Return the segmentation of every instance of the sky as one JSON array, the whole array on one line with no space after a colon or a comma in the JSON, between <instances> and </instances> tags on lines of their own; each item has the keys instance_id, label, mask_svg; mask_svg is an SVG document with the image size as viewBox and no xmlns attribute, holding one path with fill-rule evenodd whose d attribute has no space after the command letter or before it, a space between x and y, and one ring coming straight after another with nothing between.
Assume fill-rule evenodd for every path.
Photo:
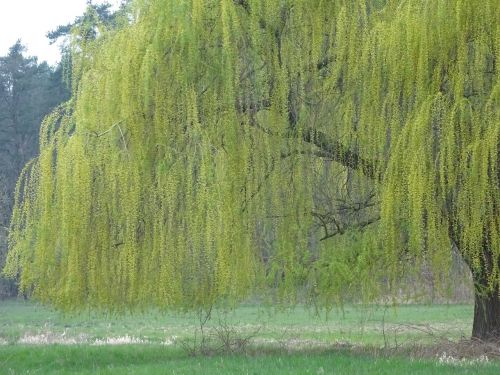
<instances>
[{"instance_id":1,"label":"sky","mask_svg":"<svg viewBox=\"0 0 500 375\"><path fill-rule=\"evenodd\" d=\"M10 48L19 38L27 48L27 55L39 57L39 62L44 60L53 65L57 63L60 59L59 49L57 45L50 46L46 36L47 32L54 30L60 25L64 25L70 23L78 16L83 14L86 6L87 0L0 0L0 56L5 56ZM116 6L120 3L120 0L108 0L107 2ZM97 4L105 2L104 0L94 0L93 3Z\"/></svg>"}]
</instances>

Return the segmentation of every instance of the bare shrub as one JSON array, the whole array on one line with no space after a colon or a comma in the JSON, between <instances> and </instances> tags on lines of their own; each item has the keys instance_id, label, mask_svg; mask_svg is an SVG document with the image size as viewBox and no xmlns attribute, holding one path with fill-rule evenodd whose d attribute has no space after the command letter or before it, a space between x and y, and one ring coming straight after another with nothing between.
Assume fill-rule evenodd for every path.
<instances>
[{"instance_id":1,"label":"bare shrub","mask_svg":"<svg viewBox=\"0 0 500 375\"><path fill-rule=\"evenodd\" d=\"M212 308L205 312L199 310L199 326L195 331L193 337L179 340L176 343L190 356L225 354L237 354L246 353L249 345L254 337L259 333L260 327L249 333L244 333L234 325L229 324L225 314L217 319L217 324L211 327L206 327L211 318Z\"/></svg>"}]
</instances>

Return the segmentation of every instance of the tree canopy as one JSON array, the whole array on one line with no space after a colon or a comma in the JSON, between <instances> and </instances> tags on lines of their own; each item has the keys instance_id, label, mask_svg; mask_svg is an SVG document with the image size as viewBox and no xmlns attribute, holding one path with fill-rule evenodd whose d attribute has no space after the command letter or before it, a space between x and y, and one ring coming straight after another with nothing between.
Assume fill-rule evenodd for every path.
<instances>
[{"instance_id":1,"label":"tree canopy","mask_svg":"<svg viewBox=\"0 0 500 375\"><path fill-rule=\"evenodd\" d=\"M369 298L381 291L371 279L383 274L392 286L404 272L415 270L424 262L445 279L454 247L461 254L474 275L477 293L500 305L499 109L500 3L494 0L397 1L245 0L146 0L134 2L134 21L102 37L93 47L83 51L82 70L71 101L44 120L40 138L40 156L27 165L19 181L17 202L12 221L7 275L20 275L20 288L46 302L68 309L86 306L113 309L153 306L164 308L206 306L220 300L237 301L257 287L270 284L289 300L303 284L327 303L337 300L346 286L358 285ZM357 197L348 203L350 216L342 222L327 212L328 188L335 190L334 195ZM361 240L348 247L324 239L353 230L366 230Z\"/></svg>"}]
</instances>

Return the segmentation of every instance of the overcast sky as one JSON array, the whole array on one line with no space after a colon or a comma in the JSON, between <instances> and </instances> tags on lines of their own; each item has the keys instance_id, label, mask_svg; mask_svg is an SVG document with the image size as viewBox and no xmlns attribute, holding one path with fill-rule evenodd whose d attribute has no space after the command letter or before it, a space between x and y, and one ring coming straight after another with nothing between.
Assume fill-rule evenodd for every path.
<instances>
[{"instance_id":1,"label":"overcast sky","mask_svg":"<svg viewBox=\"0 0 500 375\"><path fill-rule=\"evenodd\" d=\"M60 25L64 25L71 22L78 16L84 13L87 0L0 0L0 56L6 55L10 46L14 44L17 39L21 39L23 44L28 48L27 54L30 55L38 56L39 61L46 60L50 64L54 64L60 60L59 50L56 45L50 46L46 37L47 32L53 30ZM118 5L121 0L108 0L107 2L114 5ZM93 3L101 3L106 2L103 0L94 0Z\"/></svg>"}]
</instances>

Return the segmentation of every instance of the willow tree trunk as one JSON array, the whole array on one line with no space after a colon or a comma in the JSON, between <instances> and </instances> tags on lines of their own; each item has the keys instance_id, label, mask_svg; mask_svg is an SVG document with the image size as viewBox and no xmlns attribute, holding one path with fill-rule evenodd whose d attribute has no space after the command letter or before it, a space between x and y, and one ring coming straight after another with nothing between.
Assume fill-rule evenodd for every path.
<instances>
[{"instance_id":1,"label":"willow tree trunk","mask_svg":"<svg viewBox=\"0 0 500 375\"><path fill-rule=\"evenodd\" d=\"M494 291L486 293L481 293L477 288L486 287L486 285L480 285L485 281L484 280L474 280L476 285L475 296L474 316L472 333L472 337L475 338L488 341L495 340L495 341L500 340L500 291L498 285Z\"/></svg>"},{"instance_id":2,"label":"willow tree trunk","mask_svg":"<svg viewBox=\"0 0 500 375\"><path fill-rule=\"evenodd\" d=\"M483 251L480 258L480 268L473 267L470 259L466 262L471 270L474 284L475 301L474 310L474 316L472 333L472 337L483 340L492 341L500 340L500 287L497 282L492 289L488 275L491 275L494 269L495 258L489 241L485 240L483 244Z\"/></svg>"}]
</instances>

